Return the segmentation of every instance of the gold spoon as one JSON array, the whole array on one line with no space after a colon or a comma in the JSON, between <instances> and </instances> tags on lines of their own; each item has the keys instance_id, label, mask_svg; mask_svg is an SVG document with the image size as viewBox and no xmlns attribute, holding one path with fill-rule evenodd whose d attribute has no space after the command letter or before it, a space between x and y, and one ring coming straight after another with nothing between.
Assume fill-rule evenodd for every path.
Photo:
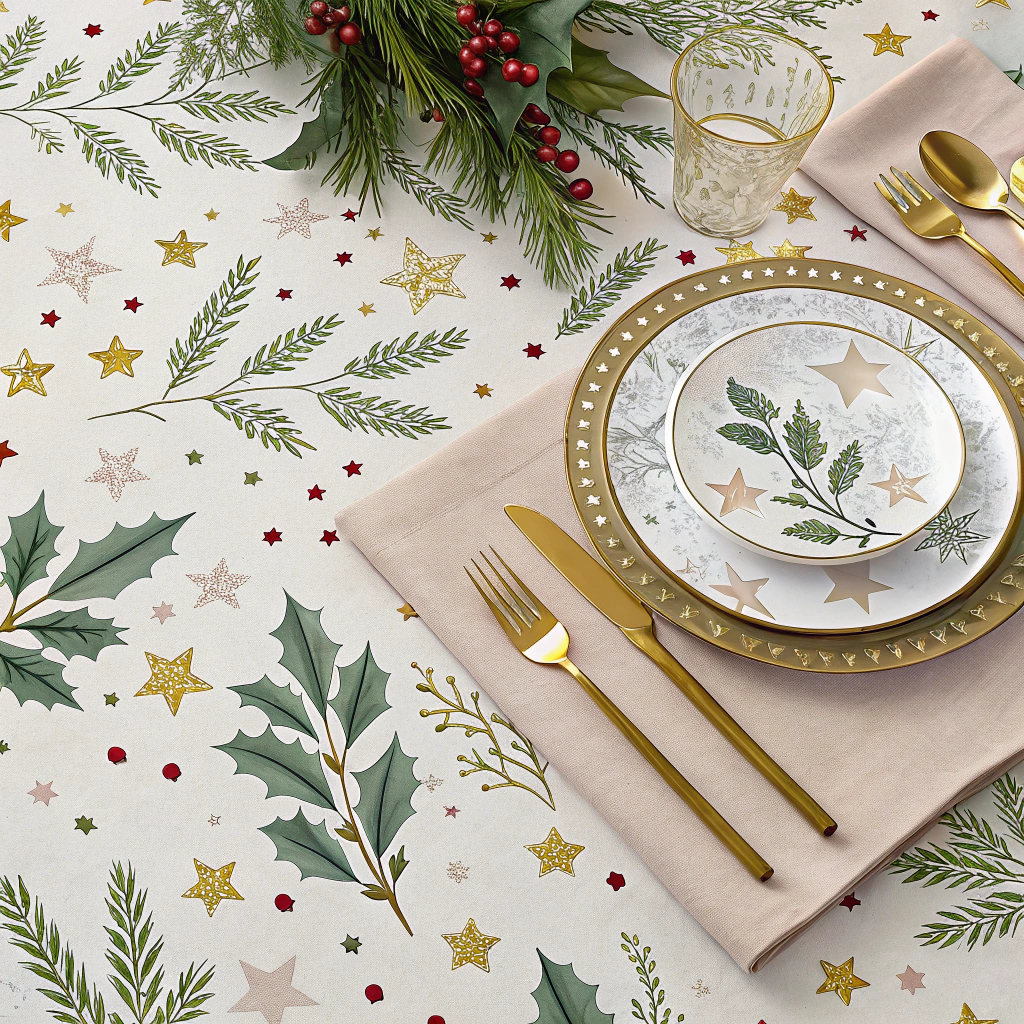
<instances>
[{"instance_id":1,"label":"gold spoon","mask_svg":"<svg viewBox=\"0 0 1024 1024\"><path fill-rule=\"evenodd\" d=\"M1011 175L1010 188L1017 199L1024 204L1024 157L1020 157L1014 163L1011 168Z\"/></svg>"},{"instance_id":2,"label":"gold spoon","mask_svg":"<svg viewBox=\"0 0 1024 1024\"><path fill-rule=\"evenodd\" d=\"M969 208L1002 212L1024 228L1024 218L1008 207L1009 188L997 167L985 153L966 139L948 131L930 131L921 140L919 150L922 163L931 179L955 201Z\"/></svg>"}]
</instances>

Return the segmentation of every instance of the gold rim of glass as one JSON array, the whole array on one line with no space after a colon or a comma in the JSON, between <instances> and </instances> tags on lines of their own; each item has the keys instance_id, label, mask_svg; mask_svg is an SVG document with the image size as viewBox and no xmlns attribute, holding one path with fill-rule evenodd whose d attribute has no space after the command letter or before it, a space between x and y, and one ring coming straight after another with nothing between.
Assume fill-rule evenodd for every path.
<instances>
[{"instance_id":1,"label":"gold rim of glass","mask_svg":"<svg viewBox=\"0 0 1024 1024\"><path fill-rule=\"evenodd\" d=\"M672 69L670 87L673 106L694 128L720 141L742 148L756 148L779 147L810 137L817 133L826 121L834 101L834 83L828 70L819 57L800 41L784 33L741 25L730 25L709 31L689 44L678 57ZM828 101L821 116L811 128L790 138L762 141L742 141L719 134L697 120L687 111L679 97L677 86L680 66L691 51L713 36L736 31L784 40L805 52L820 68L828 85Z\"/></svg>"}]
</instances>

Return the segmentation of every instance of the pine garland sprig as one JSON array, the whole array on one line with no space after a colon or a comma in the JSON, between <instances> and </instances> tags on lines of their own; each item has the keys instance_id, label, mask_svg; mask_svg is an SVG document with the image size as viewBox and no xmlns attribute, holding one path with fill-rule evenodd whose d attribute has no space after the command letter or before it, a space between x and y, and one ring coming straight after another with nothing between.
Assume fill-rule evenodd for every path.
<instances>
[{"instance_id":1,"label":"pine garland sprig","mask_svg":"<svg viewBox=\"0 0 1024 1024\"><path fill-rule=\"evenodd\" d=\"M279 452L283 449L296 456L301 458L300 447L309 450L315 450L314 446L301 438L301 432L289 417L278 408L267 409L239 398L209 398L215 410L230 421L250 439L258 438L266 449L272 447Z\"/></svg>"},{"instance_id":2,"label":"pine garland sprig","mask_svg":"<svg viewBox=\"0 0 1024 1024\"><path fill-rule=\"evenodd\" d=\"M211 296L193 321L187 341L183 345L177 338L170 350L167 362L172 378L164 394L165 399L170 391L191 381L211 363L213 356L227 338L227 332L237 325L238 320L230 320L248 306L241 301L252 291L260 272L253 272L261 257L246 262L241 254L236 266Z\"/></svg>"},{"instance_id":3,"label":"pine garland sprig","mask_svg":"<svg viewBox=\"0 0 1024 1024\"><path fill-rule=\"evenodd\" d=\"M13 88L15 83L9 80L16 77L24 66L34 59L32 55L41 48L45 38L45 31L42 24L35 15L30 15L23 24L16 26L14 33L6 35L6 43L0 43L0 90Z\"/></svg>"},{"instance_id":4,"label":"pine garland sprig","mask_svg":"<svg viewBox=\"0 0 1024 1024\"><path fill-rule=\"evenodd\" d=\"M316 392L320 405L342 426L349 430L359 429L368 434L371 430L379 435L400 436L412 439L420 435L427 435L437 430L450 429L445 417L433 416L427 407L415 407L410 404L399 405L397 400L365 395L346 386Z\"/></svg>"},{"instance_id":5,"label":"pine garland sprig","mask_svg":"<svg viewBox=\"0 0 1024 1024\"><path fill-rule=\"evenodd\" d=\"M239 376L232 384L240 382L257 375L268 375L279 372L290 371L296 368L292 364L305 361L315 348L327 341L335 329L344 322L336 314L327 317L319 316L310 326L304 323L298 328L292 328L286 334L280 335L269 346L264 345L244 361Z\"/></svg>"},{"instance_id":6,"label":"pine garland sprig","mask_svg":"<svg viewBox=\"0 0 1024 1024\"><path fill-rule=\"evenodd\" d=\"M148 165L142 157L127 146L124 141L112 132L97 125L82 121L55 110L58 115L68 122L76 138L82 142L82 152L87 162L96 167L105 178L113 172L118 181L127 182L134 191L141 193L144 191L155 198L160 187L150 173Z\"/></svg>"},{"instance_id":7,"label":"pine garland sprig","mask_svg":"<svg viewBox=\"0 0 1024 1024\"><path fill-rule=\"evenodd\" d=\"M53 72L48 72L43 80L39 81L29 98L19 109L29 110L43 102L48 102L67 94L71 86L79 80L83 65L80 57L76 56L56 65Z\"/></svg>"},{"instance_id":8,"label":"pine garland sprig","mask_svg":"<svg viewBox=\"0 0 1024 1024\"><path fill-rule=\"evenodd\" d=\"M268 118L295 113L282 103L259 93L255 90L243 93L225 93L215 90L202 90L187 98L177 101L178 108L191 116L216 122L238 120L252 122L265 122Z\"/></svg>"},{"instance_id":9,"label":"pine garland sprig","mask_svg":"<svg viewBox=\"0 0 1024 1024\"><path fill-rule=\"evenodd\" d=\"M464 348L467 342L466 331L451 328L442 335L432 331L421 337L418 332L413 332L404 340L397 338L387 344L376 342L366 354L349 362L344 369L344 375L370 379L392 379L396 376L408 374L411 370L421 368L428 363L434 363Z\"/></svg>"},{"instance_id":10,"label":"pine garland sprig","mask_svg":"<svg viewBox=\"0 0 1024 1024\"><path fill-rule=\"evenodd\" d=\"M211 168L216 164L254 172L258 169L250 153L243 147L224 137L198 131L154 116L150 120L153 133L165 149L180 156L187 165L199 159Z\"/></svg>"},{"instance_id":11,"label":"pine garland sprig","mask_svg":"<svg viewBox=\"0 0 1024 1024\"><path fill-rule=\"evenodd\" d=\"M181 33L181 24L177 22L158 24L155 36L149 31L143 39L137 40L135 51L126 50L123 58L118 58L108 71L105 79L100 81L98 88L100 94L109 95L129 88L134 80L147 74L159 65L159 61L170 49Z\"/></svg>"},{"instance_id":12,"label":"pine garland sprig","mask_svg":"<svg viewBox=\"0 0 1024 1024\"><path fill-rule=\"evenodd\" d=\"M624 291L642 279L656 262L656 253L666 248L655 238L650 238L631 248L626 246L596 279L592 276L588 284L582 287L564 311L555 337L580 333L601 319L607 310L620 300Z\"/></svg>"}]
</instances>

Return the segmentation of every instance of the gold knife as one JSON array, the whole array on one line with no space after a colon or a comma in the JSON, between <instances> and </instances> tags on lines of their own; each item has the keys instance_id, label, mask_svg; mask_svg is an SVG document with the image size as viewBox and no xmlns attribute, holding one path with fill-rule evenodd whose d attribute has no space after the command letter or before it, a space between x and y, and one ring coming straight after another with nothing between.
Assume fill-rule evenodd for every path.
<instances>
[{"instance_id":1,"label":"gold knife","mask_svg":"<svg viewBox=\"0 0 1024 1024\"><path fill-rule=\"evenodd\" d=\"M770 782L826 837L837 831L837 824L740 726L711 695L673 656L655 637L652 617L648 609L610 571L597 561L560 527L541 513L527 507L512 504L504 506L507 515L539 552L595 607L614 623L629 640L649 657L677 686L696 707L765 778Z\"/></svg>"}]
</instances>

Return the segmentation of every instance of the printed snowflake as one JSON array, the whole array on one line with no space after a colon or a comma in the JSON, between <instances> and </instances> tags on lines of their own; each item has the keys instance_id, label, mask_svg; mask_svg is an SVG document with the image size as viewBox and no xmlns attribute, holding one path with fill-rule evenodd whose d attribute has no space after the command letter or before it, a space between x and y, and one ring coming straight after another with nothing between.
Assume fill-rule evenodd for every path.
<instances>
[{"instance_id":1,"label":"printed snowflake","mask_svg":"<svg viewBox=\"0 0 1024 1024\"><path fill-rule=\"evenodd\" d=\"M965 564L967 560L965 546L979 543L990 538L970 530L970 524L980 509L954 519L947 508L942 511L937 518L927 525L930 535L917 546L916 550L939 548L940 562L945 561L949 554L955 553Z\"/></svg>"},{"instance_id":2,"label":"printed snowflake","mask_svg":"<svg viewBox=\"0 0 1024 1024\"><path fill-rule=\"evenodd\" d=\"M469 872L469 868L460 861L453 861L448 864L447 873L448 877L457 883L461 883L464 879L468 877Z\"/></svg>"},{"instance_id":3,"label":"printed snowflake","mask_svg":"<svg viewBox=\"0 0 1024 1024\"><path fill-rule=\"evenodd\" d=\"M432 793L433 793L435 789L442 785L444 780L442 778L438 778L431 774L428 778L422 781L426 788Z\"/></svg>"}]
</instances>

